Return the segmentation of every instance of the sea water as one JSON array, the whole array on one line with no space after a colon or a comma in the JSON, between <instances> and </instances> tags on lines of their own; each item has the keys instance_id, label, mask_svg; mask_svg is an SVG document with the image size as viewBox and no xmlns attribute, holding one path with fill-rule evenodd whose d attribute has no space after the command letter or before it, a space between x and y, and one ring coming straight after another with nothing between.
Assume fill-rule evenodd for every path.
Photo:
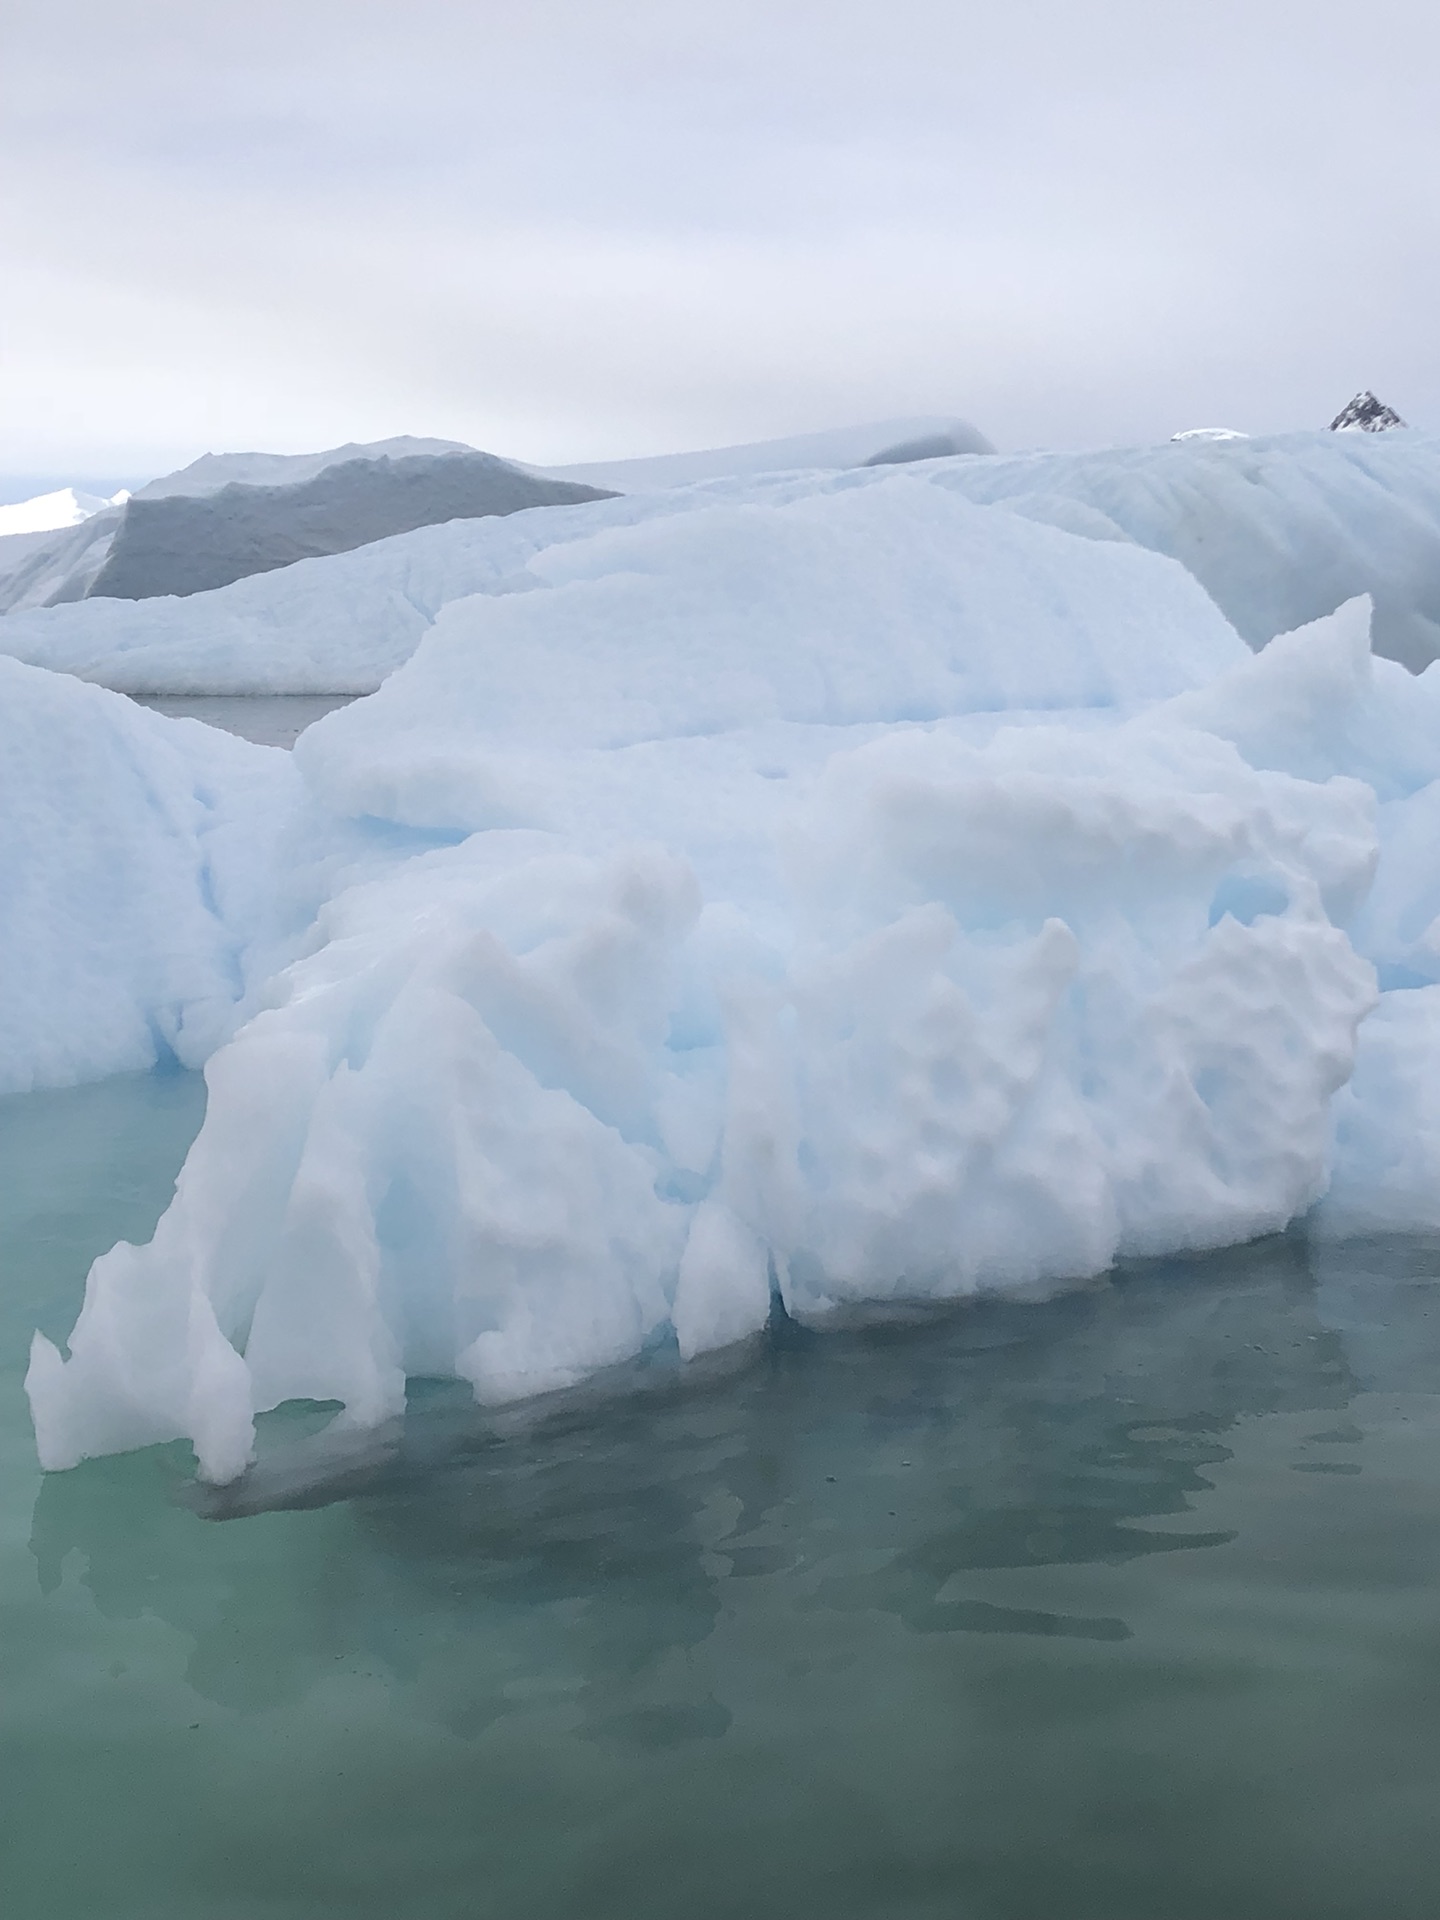
<instances>
[{"instance_id":1,"label":"sea water","mask_svg":"<svg viewBox=\"0 0 1440 1920\"><path fill-rule=\"evenodd\" d=\"M194 719L258 744L292 748L300 732L326 714L351 703L354 696L342 694L252 695L160 695L138 696L138 703L168 716Z\"/></svg>"},{"instance_id":2,"label":"sea water","mask_svg":"<svg viewBox=\"0 0 1440 1920\"><path fill-rule=\"evenodd\" d=\"M698 1371L660 1362L545 1406L485 1417L455 1388L416 1382L405 1422L348 1446L311 1406L268 1417L252 1477L224 1495L197 1490L182 1445L40 1476L20 1385L32 1326L63 1337L94 1253L152 1228L203 1109L197 1078L153 1075L0 1102L0 1904L7 1920L764 1920L1431 1920L1440 1889L1440 1248L1414 1241L1316 1248L1298 1234L1202 1259L1156 1262L1046 1303L1001 1303L813 1333L778 1320L761 1341Z\"/></svg>"}]
</instances>

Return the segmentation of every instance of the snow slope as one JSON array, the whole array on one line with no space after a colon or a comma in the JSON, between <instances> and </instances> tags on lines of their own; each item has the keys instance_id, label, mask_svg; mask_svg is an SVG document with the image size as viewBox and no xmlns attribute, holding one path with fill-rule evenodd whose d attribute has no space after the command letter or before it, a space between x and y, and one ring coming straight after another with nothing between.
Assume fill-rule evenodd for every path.
<instances>
[{"instance_id":1,"label":"snow slope","mask_svg":"<svg viewBox=\"0 0 1440 1920\"><path fill-rule=\"evenodd\" d=\"M1213 1246L1279 1228L1321 1205L1320 1221L1413 1222L1437 1191L1436 993L1440 991L1440 678L1371 658L1363 600L1253 656L1184 568L1125 539L1088 539L934 482L951 464L601 505L586 530L512 549L510 590L456 597L381 691L310 728L293 757L298 790L257 810L277 874L305 861L314 919L251 904L266 960L242 959L208 1073L208 1116L151 1246L117 1247L95 1264L67 1357L37 1337L28 1384L45 1465L184 1435L219 1481L244 1470L256 1412L294 1395L341 1402L352 1425L398 1413L407 1373L456 1376L489 1401L555 1388L647 1348L693 1356L759 1330L777 1293L791 1314L817 1323L847 1306L1060 1285L1134 1254ZM34 893L42 905L65 796L43 751ZM107 696L34 674L66 702ZM107 965L103 936L87 925L85 965Z\"/></svg>"}]
</instances>

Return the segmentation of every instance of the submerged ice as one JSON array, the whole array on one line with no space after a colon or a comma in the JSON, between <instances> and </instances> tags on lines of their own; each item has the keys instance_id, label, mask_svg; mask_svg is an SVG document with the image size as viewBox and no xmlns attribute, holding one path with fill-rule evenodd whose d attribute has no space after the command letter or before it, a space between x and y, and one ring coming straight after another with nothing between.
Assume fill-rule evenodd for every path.
<instances>
[{"instance_id":1,"label":"submerged ice","mask_svg":"<svg viewBox=\"0 0 1440 1920\"><path fill-rule=\"evenodd\" d=\"M1440 681L1372 656L1367 599L1252 653L1189 571L1142 543L1053 524L1079 510L976 503L969 475L1005 462L726 483L645 500L519 516L491 532L483 581L472 531L429 529L429 551L468 556L469 585L434 602L420 643L376 693L310 728L291 759L231 742L205 758L190 730L62 677L16 666L10 724L42 741L26 779L33 851L14 854L52 951L74 947L50 1030L63 1033L91 978L123 1009L53 1058L28 1039L43 1007L3 1034L12 1086L106 1071L171 1050L207 1062L208 1115L152 1244L115 1248L94 1265L67 1358L37 1335L28 1384L44 1464L185 1436L212 1480L244 1470L258 1412L294 1397L339 1403L355 1425L394 1415L408 1375L454 1376L492 1402L552 1389L662 1342L690 1358L761 1328L775 1299L809 1322L860 1304L1056 1286L1134 1255L1221 1246L1312 1216L1335 1230L1433 1215L1440 976ZM132 968L113 969L81 856L84 811L123 822ZM62 727L95 765L77 802L43 752ZM189 974L170 980L171 924L188 927ZM323 568L380 567L387 544Z\"/></svg>"}]
</instances>

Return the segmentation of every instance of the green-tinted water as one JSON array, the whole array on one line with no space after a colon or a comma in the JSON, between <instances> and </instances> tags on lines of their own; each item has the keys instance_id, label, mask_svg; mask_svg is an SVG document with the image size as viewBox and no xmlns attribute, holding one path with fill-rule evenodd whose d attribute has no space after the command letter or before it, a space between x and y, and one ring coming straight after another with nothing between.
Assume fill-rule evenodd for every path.
<instances>
[{"instance_id":1,"label":"green-tinted water","mask_svg":"<svg viewBox=\"0 0 1440 1920\"><path fill-rule=\"evenodd\" d=\"M7 1920L470 1920L764 1920L919 1920L1431 1920L1440 1903L1440 1254L1417 1244L1312 1251L1296 1239L1146 1271L1045 1306L987 1305L921 1324L809 1336L783 1328L744 1365L679 1382L671 1375L497 1427L439 1388L419 1393L407 1427L348 1459L326 1454L315 1414L273 1419L254 1484L221 1503L195 1499L181 1448L93 1464L40 1483L20 1385L31 1326L64 1335L92 1253L149 1229L201 1113L196 1082L148 1077L0 1104L0 1911Z\"/></svg>"}]
</instances>

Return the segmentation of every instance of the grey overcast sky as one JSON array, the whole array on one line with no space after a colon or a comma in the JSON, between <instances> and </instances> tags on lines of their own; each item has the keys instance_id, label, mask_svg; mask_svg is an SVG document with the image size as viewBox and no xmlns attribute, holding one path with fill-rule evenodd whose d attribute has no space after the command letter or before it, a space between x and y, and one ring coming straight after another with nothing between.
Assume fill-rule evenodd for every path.
<instances>
[{"instance_id":1,"label":"grey overcast sky","mask_svg":"<svg viewBox=\"0 0 1440 1920\"><path fill-rule=\"evenodd\" d=\"M1440 428L1440 6L1427 0L545 0L0 0L0 472L148 473L216 449L298 450L404 432L444 435L539 462L670 450L924 411L967 414L1001 446L1112 444L1216 422L1259 432L1324 423L1357 386L1372 386L1417 425Z\"/></svg>"}]
</instances>

